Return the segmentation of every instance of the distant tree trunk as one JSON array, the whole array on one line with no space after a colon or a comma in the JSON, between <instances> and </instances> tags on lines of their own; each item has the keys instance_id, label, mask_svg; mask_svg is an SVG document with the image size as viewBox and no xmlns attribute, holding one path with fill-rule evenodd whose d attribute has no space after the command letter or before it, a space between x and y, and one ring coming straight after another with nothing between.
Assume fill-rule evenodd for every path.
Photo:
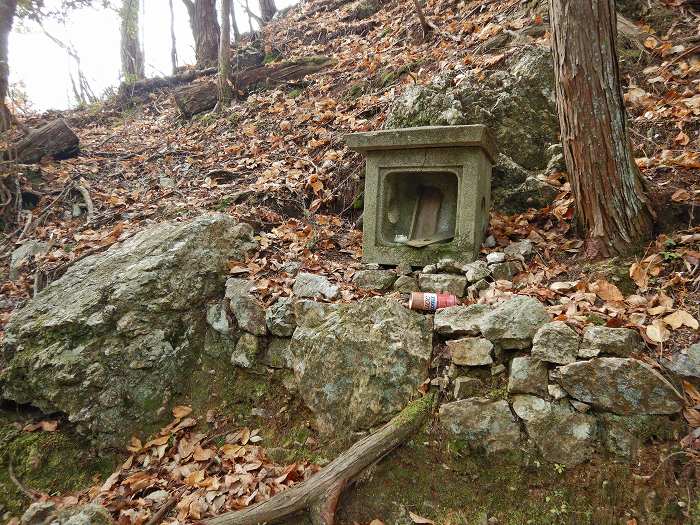
<instances>
[{"instance_id":1,"label":"distant tree trunk","mask_svg":"<svg viewBox=\"0 0 700 525\"><path fill-rule=\"evenodd\" d=\"M586 235L586 256L597 257L628 253L650 238L653 226L653 216L642 177L634 161L626 128L626 117L621 90L616 48L616 17L614 0L550 0L550 16L553 36L552 41L557 102L565 159L576 204L578 221Z\"/></svg>"},{"instance_id":2,"label":"distant tree trunk","mask_svg":"<svg viewBox=\"0 0 700 525\"><path fill-rule=\"evenodd\" d=\"M252 13L249 6L249 1L245 0L245 8L248 16L249 30L252 35L253 31Z\"/></svg>"},{"instance_id":3,"label":"distant tree trunk","mask_svg":"<svg viewBox=\"0 0 700 525\"><path fill-rule=\"evenodd\" d=\"M275 5L274 0L259 0L261 16L263 22L268 22L272 20L274 16L277 11L277 9Z\"/></svg>"},{"instance_id":4,"label":"distant tree trunk","mask_svg":"<svg viewBox=\"0 0 700 525\"><path fill-rule=\"evenodd\" d=\"M231 64L230 35L230 17L232 9L231 0L221 0L221 31L219 49L218 91L218 103L219 109L229 106L232 98L232 91L230 83Z\"/></svg>"},{"instance_id":5,"label":"distant tree trunk","mask_svg":"<svg viewBox=\"0 0 700 525\"><path fill-rule=\"evenodd\" d=\"M0 0L0 131L4 131L10 128L11 122L11 115L6 103L9 87L9 34L11 30L16 10L17 0Z\"/></svg>"},{"instance_id":6,"label":"distant tree trunk","mask_svg":"<svg viewBox=\"0 0 700 525\"><path fill-rule=\"evenodd\" d=\"M238 42L239 41L241 36L240 33L235 14L235 10L233 6L231 8L230 16L231 22L231 26L233 30L234 36L234 42Z\"/></svg>"},{"instance_id":7,"label":"distant tree trunk","mask_svg":"<svg viewBox=\"0 0 700 525\"><path fill-rule=\"evenodd\" d=\"M171 56L172 70L174 75L176 73L178 60L176 44L175 23L173 4L173 0L169 0L170 25L171 43Z\"/></svg>"},{"instance_id":8,"label":"distant tree trunk","mask_svg":"<svg viewBox=\"0 0 700 525\"><path fill-rule=\"evenodd\" d=\"M121 23L121 61L123 78L127 82L132 82L144 78L144 58L142 49L139 42L139 0L122 0L122 7L120 11Z\"/></svg>"},{"instance_id":9,"label":"distant tree trunk","mask_svg":"<svg viewBox=\"0 0 700 525\"><path fill-rule=\"evenodd\" d=\"M198 68L208 67L216 65L218 58L218 54L220 34L219 24L217 18L215 0L196 0L195 5L195 29L196 59Z\"/></svg>"}]
</instances>

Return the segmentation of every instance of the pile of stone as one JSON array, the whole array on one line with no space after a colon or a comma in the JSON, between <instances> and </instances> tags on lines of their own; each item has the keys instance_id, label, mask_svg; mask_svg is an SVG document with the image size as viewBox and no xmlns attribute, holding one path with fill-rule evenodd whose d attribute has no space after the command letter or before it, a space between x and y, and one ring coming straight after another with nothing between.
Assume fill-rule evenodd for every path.
<instances>
[{"instance_id":1,"label":"pile of stone","mask_svg":"<svg viewBox=\"0 0 700 525\"><path fill-rule=\"evenodd\" d=\"M488 254L486 259L460 265L449 259L444 259L433 265L427 265L420 271L413 271L411 267L404 265L398 266L395 270L381 269L376 265L355 272L352 283L361 289L379 292L398 292L402 293L423 292L448 293L460 298L467 298L471 300L478 300L484 291L488 289L496 280L512 280L515 275L524 270L524 262L534 254L534 248L532 243L529 239L509 244L503 252L493 252Z\"/></svg>"},{"instance_id":2,"label":"pile of stone","mask_svg":"<svg viewBox=\"0 0 700 525\"><path fill-rule=\"evenodd\" d=\"M633 458L644 437L651 435L656 428L673 429L668 416L678 413L684 405L680 391L655 369L640 358L641 338L631 329L587 326L582 335L562 321L550 321L545 308L535 298L515 296L494 306L479 305L457 306L439 310L435 316L435 331L444 342L450 362L441 384L451 390L454 401L442 405L440 412L441 423L446 430L473 447L492 453L535 446L546 460L570 466L589 460L600 445L612 454ZM507 373L507 389L489 388L483 378Z\"/></svg>"}]
</instances>

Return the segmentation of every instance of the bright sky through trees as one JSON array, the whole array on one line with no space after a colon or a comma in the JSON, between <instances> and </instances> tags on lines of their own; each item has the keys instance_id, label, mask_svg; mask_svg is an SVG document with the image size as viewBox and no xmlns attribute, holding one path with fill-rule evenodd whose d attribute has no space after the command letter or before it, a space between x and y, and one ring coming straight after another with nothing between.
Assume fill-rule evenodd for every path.
<instances>
[{"instance_id":1,"label":"bright sky through trees","mask_svg":"<svg viewBox=\"0 0 700 525\"><path fill-rule=\"evenodd\" d=\"M75 63L65 52L47 38L36 24L16 25L10 37L10 83L22 82L34 109L65 109L74 104L69 73L75 69ZM82 69L96 94L101 95L107 87L118 85L120 71L119 28L118 13L100 8L86 8L72 13L66 25L50 20L45 23L46 30L66 43L71 42L81 57ZM171 74L169 13L167 0L142 0L145 12L142 16L142 30L146 59L146 73L148 77ZM179 65L192 64L194 60L193 40L186 9L180 0L174 0ZM233 1L240 29L244 32L248 30L248 17L240 3ZM279 9L295 4L296 0L275 0ZM257 12L257 1L250 0L251 9ZM56 0L47 0L46 4L51 5Z\"/></svg>"}]
</instances>

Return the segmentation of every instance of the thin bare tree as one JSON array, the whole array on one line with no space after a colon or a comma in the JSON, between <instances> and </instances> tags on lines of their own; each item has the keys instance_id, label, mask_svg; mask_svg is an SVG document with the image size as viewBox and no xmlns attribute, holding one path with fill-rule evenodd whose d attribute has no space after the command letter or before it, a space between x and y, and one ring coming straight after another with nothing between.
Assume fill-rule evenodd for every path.
<instances>
[{"instance_id":1,"label":"thin bare tree","mask_svg":"<svg viewBox=\"0 0 700 525\"><path fill-rule=\"evenodd\" d=\"M231 65L230 34L230 17L232 9L232 0L221 0L221 29L219 49L218 84L218 109L222 109L230 105L232 97L232 90L230 82Z\"/></svg>"}]
</instances>

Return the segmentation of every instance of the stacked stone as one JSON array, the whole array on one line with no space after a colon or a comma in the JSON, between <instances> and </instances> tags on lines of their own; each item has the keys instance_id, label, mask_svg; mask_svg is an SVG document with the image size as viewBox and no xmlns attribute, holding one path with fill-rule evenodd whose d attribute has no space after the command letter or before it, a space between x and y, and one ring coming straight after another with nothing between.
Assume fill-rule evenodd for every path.
<instances>
[{"instance_id":1,"label":"stacked stone","mask_svg":"<svg viewBox=\"0 0 700 525\"><path fill-rule=\"evenodd\" d=\"M443 339L451 361L450 373L454 401L441 406L440 414L443 427L474 448L481 448L490 453L523 448L533 443L546 460L569 466L589 460L600 445L614 455L633 458L644 436L653 434L653 429L674 429L668 417L677 413L683 408L683 398L678 389L647 363L635 357L641 350L641 339L634 330L588 325L581 334L562 321L551 321L544 307L535 299L518 295L494 306L476 305L452 307L436 312L434 330ZM490 390L482 379L508 370L507 388L493 388L499 381L492 381Z\"/></svg>"}]
</instances>

